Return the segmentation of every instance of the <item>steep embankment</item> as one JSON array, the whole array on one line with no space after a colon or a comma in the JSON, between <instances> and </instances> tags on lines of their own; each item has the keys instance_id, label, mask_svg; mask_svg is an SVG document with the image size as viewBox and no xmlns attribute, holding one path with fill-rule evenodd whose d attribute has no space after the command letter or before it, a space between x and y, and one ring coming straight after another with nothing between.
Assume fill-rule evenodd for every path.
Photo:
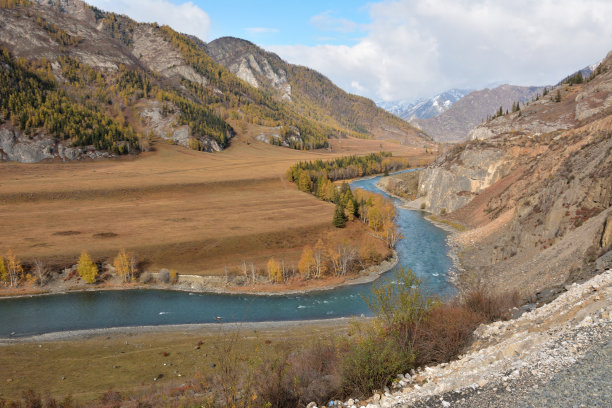
<instances>
[{"instance_id":1,"label":"steep embankment","mask_svg":"<svg viewBox=\"0 0 612 408\"><path fill-rule=\"evenodd\" d=\"M521 111L498 117L476 128L471 135L477 139L454 147L423 172L419 181L417 205L437 214L442 214L473 228L456 236L456 241L464 248L460 255L465 267L474 272L470 277L497 289L518 288L525 297L533 296L547 288L560 287L566 282L584 278L610 264L610 249L612 228L612 62L612 53L602 63L592 78L584 84L562 84L551 90L548 95L524 106ZM550 291L539 296L551 295Z\"/></svg>"}]
</instances>

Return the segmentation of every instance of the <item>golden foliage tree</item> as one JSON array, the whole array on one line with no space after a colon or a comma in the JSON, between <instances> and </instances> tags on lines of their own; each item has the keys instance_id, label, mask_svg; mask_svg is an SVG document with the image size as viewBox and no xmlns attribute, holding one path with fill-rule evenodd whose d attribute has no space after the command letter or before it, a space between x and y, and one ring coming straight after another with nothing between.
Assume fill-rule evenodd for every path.
<instances>
[{"instance_id":1,"label":"golden foliage tree","mask_svg":"<svg viewBox=\"0 0 612 408\"><path fill-rule=\"evenodd\" d=\"M19 283L23 276L23 268L21 264L12 250L9 250L6 255L6 267L8 274L10 285L12 287L17 287Z\"/></svg>"},{"instance_id":2,"label":"golden foliage tree","mask_svg":"<svg viewBox=\"0 0 612 408\"><path fill-rule=\"evenodd\" d=\"M83 250L79 259L78 264L77 270L79 275L86 283L90 284L95 282L98 274L98 268L92 260L90 256L87 252Z\"/></svg>"},{"instance_id":3,"label":"golden foliage tree","mask_svg":"<svg viewBox=\"0 0 612 408\"><path fill-rule=\"evenodd\" d=\"M311 273L314 268L315 264L314 253L313 249L309 246L306 246L303 251L300 259L298 263L298 269L300 274L304 279L308 279L311 277Z\"/></svg>"},{"instance_id":4,"label":"golden foliage tree","mask_svg":"<svg viewBox=\"0 0 612 408\"><path fill-rule=\"evenodd\" d=\"M325 254L325 247L321 239L319 239L316 244L313 253L314 278L319 278L323 274L324 274L326 270L324 254Z\"/></svg>"},{"instance_id":5,"label":"golden foliage tree","mask_svg":"<svg viewBox=\"0 0 612 408\"><path fill-rule=\"evenodd\" d=\"M277 283L282 283L283 281L283 272L280 263L273 258L271 258L268 262L267 266L268 270L268 273L270 281Z\"/></svg>"},{"instance_id":6,"label":"golden foliage tree","mask_svg":"<svg viewBox=\"0 0 612 408\"><path fill-rule=\"evenodd\" d=\"M122 278L123 281L130 281L132 277L131 272L130 264L128 255L125 251L125 249L121 249L121 250L113 260L113 265L115 269L118 276Z\"/></svg>"},{"instance_id":7,"label":"golden foliage tree","mask_svg":"<svg viewBox=\"0 0 612 408\"><path fill-rule=\"evenodd\" d=\"M0 255L0 282L8 283L9 279L8 271L7 270L4 257Z\"/></svg>"}]
</instances>

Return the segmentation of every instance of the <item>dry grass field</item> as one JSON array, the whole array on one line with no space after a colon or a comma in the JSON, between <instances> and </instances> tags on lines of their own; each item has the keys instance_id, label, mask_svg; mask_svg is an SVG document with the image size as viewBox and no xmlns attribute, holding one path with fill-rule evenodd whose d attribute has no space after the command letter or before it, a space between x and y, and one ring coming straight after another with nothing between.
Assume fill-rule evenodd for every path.
<instances>
[{"instance_id":1,"label":"dry grass field","mask_svg":"<svg viewBox=\"0 0 612 408\"><path fill-rule=\"evenodd\" d=\"M304 245L314 243L318 237L331 233L332 205L300 191L285 178L285 171L298 160L325 159L348 154L362 154L383 150L408 158L417 166L433 159L433 155L425 155L422 149L405 147L396 143L374 140L334 139L330 151L305 152L272 146L255 140L254 136L266 130L252 126L245 134L238 135L227 150L219 153L202 153L157 141L155 151L128 158L68 163L55 162L31 164L0 163L0 254L12 248L21 260L28 261L39 258L53 265L67 265L75 262L82 249L99 258L113 256L121 248L133 251L149 270L174 268L181 273L220 274L226 267L235 267L244 260L262 264L271 256L283 257L289 261L297 259ZM351 236L358 235L360 226L345 230Z\"/></svg>"},{"instance_id":2,"label":"dry grass field","mask_svg":"<svg viewBox=\"0 0 612 408\"><path fill-rule=\"evenodd\" d=\"M13 399L20 398L22 392L32 389L44 395L48 393L58 400L70 395L79 402L95 400L110 389L124 393L137 393L150 391L153 387L176 386L195 378L205 378L218 372L226 360L242 363L256 356L263 358L278 355L281 350L310 344L348 332L349 322L333 320L326 322L301 323L285 327L273 327L259 326L249 328L231 325L232 329L208 327L200 329L161 329L153 333L97 335L93 338L45 342L32 342L0 346L0 398ZM159 381L153 380L161 374Z\"/></svg>"}]
</instances>

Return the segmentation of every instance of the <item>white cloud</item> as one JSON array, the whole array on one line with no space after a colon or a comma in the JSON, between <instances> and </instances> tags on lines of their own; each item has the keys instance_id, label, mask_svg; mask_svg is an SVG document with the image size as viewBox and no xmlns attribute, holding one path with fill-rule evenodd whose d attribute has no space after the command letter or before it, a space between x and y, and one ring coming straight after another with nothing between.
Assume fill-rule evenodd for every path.
<instances>
[{"instance_id":1,"label":"white cloud","mask_svg":"<svg viewBox=\"0 0 612 408\"><path fill-rule=\"evenodd\" d=\"M345 89L376 99L392 100L428 96L453 87L464 88L478 88L500 81L521 85L540 85L553 83L570 73L602 58L612 47L612 2L605 0L522 0L502 1L480 0L400 0L382 2L370 5L369 10L371 21L365 28L367 33L354 45L280 46L268 47L287 60L317 69Z\"/></svg>"},{"instance_id":2,"label":"white cloud","mask_svg":"<svg viewBox=\"0 0 612 408\"><path fill-rule=\"evenodd\" d=\"M275 28L263 27L247 27L249 28L245 28L245 31L251 34L260 34L277 33L280 31L279 30Z\"/></svg>"},{"instance_id":3,"label":"white cloud","mask_svg":"<svg viewBox=\"0 0 612 408\"><path fill-rule=\"evenodd\" d=\"M314 16L310 19L310 23L319 30L324 31L334 31L344 33L348 33L356 31L358 28L358 24L350 20L342 18L338 18L333 16L331 11L326 11L322 13Z\"/></svg>"},{"instance_id":4,"label":"white cloud","mask_svg":"<svg viewBox=\"0 0 612 408\"><path fill-rule=\"evenodd\" d=\"M194 35L205 41L208 39L208 34L210 26L210 18L202 9L190 1L184 2L180 4L174 4L168 0L87 0L89 4L93 5L103 10L124 14L140 22L156 22L160 24L169 25L175 30L184 33Z\"/></svg>"}]
</instances>

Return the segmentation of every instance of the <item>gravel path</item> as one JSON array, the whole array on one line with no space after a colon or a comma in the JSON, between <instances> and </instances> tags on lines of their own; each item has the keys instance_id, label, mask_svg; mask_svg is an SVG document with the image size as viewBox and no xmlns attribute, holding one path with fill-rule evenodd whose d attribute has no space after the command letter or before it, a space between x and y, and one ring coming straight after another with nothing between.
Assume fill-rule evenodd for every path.
<instances>
[{"instance_id":1,"label":"gravel path","mask_svg":"<svg viewBox=\"0 0 612 408\"><path fill-rule=\"evenodd\" d=\"M450 407L457 408L554 408L560 407L585 408L612 408L612 332L609 325L599 328L606 330L598 333L588 333L598 338L590 346L588 351L573 364L558 371L539 378L532 375L524 375L515 380L474 390L448 393L444 395L432 397L411 405L406 405L402 408Z\"/></svg>"}]
</instances>

